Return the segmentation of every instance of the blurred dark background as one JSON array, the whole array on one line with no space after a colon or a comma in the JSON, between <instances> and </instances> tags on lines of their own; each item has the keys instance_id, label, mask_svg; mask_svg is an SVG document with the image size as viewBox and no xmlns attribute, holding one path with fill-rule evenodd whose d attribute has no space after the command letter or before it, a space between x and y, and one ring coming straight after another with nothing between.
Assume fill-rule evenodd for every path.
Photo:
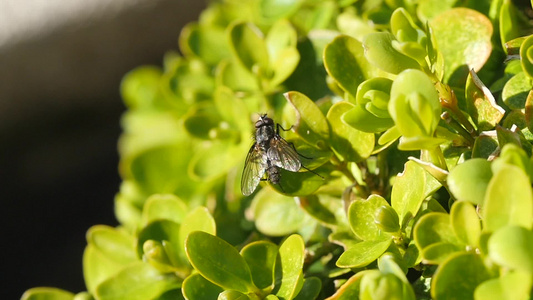
<instances>
[{"instance_id":1,"label":"blurred dark background","mask_svg":"<svg viewBox=\"0 0 533 300\"><path fill-rule=\"evenodd\" d=\"M75 293L85 290L82 271L82 254L86 243L85 234L89 227L96 224L117 225L113 209L113 199L119 188L117 140L121 131L119 120L125 108L120 99L119 86L122 76L131 69L144 64L161 65L165 51L178 49L177 42L180 30L186 23L196 20L207 1L189 0L47 0L0 0L0 186L2 206L0 259L3 278L0 299L18 299L26 289L39 286L55 286Z\"/></svg>"}]
</instances>

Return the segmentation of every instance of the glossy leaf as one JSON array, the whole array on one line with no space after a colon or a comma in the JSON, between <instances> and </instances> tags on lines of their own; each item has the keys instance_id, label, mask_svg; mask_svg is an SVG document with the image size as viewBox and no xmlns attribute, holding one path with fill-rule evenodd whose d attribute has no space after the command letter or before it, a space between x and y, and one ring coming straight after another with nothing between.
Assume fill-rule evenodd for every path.
<instances>
[{"instance_id":1,"label":"glossy leaf","mask_svg":"<svg viewBox=\"0 0 533 300\"><path fill-rule=\"evenodd\" d=\"M143 252L143 246L146 241L150 240L154 240L160 242L166 241L172 249L171 248L172 253L176 253L181 246L179 242L179 233L180 225L174 222L167 220L157 220L144 227L141 232L139 232L137 240L137 251L139 256L142 256Z\"/></svg>"},{"instance_id":2,"label":"glossy leaf","mask_svg":"<svg viewBox=\"0 0 533 300\"><path fill-rule=\"evenodd\" d=\"M438 182L421 168L414 162L410 161L405 164L405 170L396 177L395 183L392 189L391 200L391 205L395 210L399 217L400 223L403 228L407 222L417 214L424 199L434 190L439 187Z\"/></svg>"},{"instance_id":3,"label":"glossy leaf","mask_svg":"<svg viewBox=\"0 0 533 300\"><path fill-rule=\"evenodd\" d=\"M435 243L443 242L455 244L457 243L457 239L454 233L450 218L447 214L441 213L433 212L423 215L417 222L414 229L414 238L417 246L422 249Z\"/></svg>"},{"instance_id":4,"label":"glossy leaf","mask_svg":"<svg viewBox=\"0 0 533 300\"><path fill-rule=\"evenodd\" d=\"M382 231L376 223L375 218L379 208L383 206L389 206L385 199L377 195L372 195L367 199L356 200L350 204L348 211L348 219L353 233L359 238L363 240L378 240L390 238L390 235Z\"/></svg>"},{"instance_id":5,"label":"glossy leaf","mask_svg":"<svg viewBox=\"0 0 533 300\"><path fill-rule=\"evenodd\" d=\"M324 142L330 139L330 129L326 118L315 103L306 96L298 92L288 92L284 94L284 96L290 104L296 117L295 122L293 125L297 134L306 141L320 149L325 147Z\"/></svg>"},{"instance_id":6,"label":"glossy leaf","mask_svg":"<svg viewBox=\"0 0 533 300\"><path fill-rule=\"evenodd\" d=\"M343 121L343 115L355 106L347 102L340 102L333 105L328 111L327 118L332 129L331 144L335 152L339 154L344 160L356 162L368 157L371 153L374 147L374 134L360 131L347 124Z\"/></svg>"},{"instance_id":7,"label":"glossy leaf","mask_svg":"<svg viewBox=\"0 0 533 300\"><path fill-rule=\"evenodd\" d=\"M279 253L281 268L281 278L276 277L276 282L280 284L277 286L276 297L283 299L292 299L299 293L303 285L303 274L302 269L304 262L304 253L305 247L303 239L298 235L295 234L288 237L279 247Z\"/></svg>"},{"instance_id":8,"label":"glossy leaf","mask_svg":"<svg viewBox=\"0 0 533 300\"><path fill-rule=\"evenodd\" d=\"M504 103L512 109L524 109L525 105L528 94L533 87L533 79L529 77L523 72L521 72L512 77L505 85L502 92L502 96Z\"/></svg>"},{"instance_id":9,"label":"glossy leaf","mask_svg":"<svg viewBox=\"0 0 533 300\"><path fill-rule=\"evenodd\" d=\"M455 202L452 206L450 214L451 220L451 224L454 232L459 241L466 245L469 245L475 247L479 244L479 238L481 234L481 225L479 217L474 206L469 202L463 201Z\"/></svg>"},{"instance_id":10,"label":"glossy leaf","mask_svg":"<svg viewBox=\"0 0 533 300\"><path fill-rule=\"evenodd\" d=\"M331 297L327 298L327 300L346 300L359 299L360 289L360 285L362 277L369 273L378 272L375 270L366 270L359 272L349 278Z\"/></svg>"},{"instance_id":11,"label":"glossy leaf","mask_svg":"<svg viewBox=\"0 0 533 300\"><path fill-rule=\"evenodd\" d=\"M244 259L235 248L223 240L208 233L200 231L190 233L186 241L186 252L190 262L193 266L203 277L227 290L235 290L244 293L255 291L257 290L253 283L249 267Z\"/></svg>"},{"instance_id":12,"label":"glossy leaf","mask_svg":"<svg viewBox=\"0 0 533 300\"><path fill-rule=\"evenodd\" d=\"M474 70L470 70L467 80L465 94L466 92L466 105L469 112L480 131L493 129L500 121L505 113L505 110L497 104L495 99L491 92L478 77Z\"/></svg>"},{"instance_id":13,"label":"glossy leaf","mask_svg":"<svg viewBox=\"0 0 533 300\"><path fill-rule=\"evenodd\" d=\"M364 54L367 59L371 64L388 73L397 74L407 69L419 69L420 67L415 60L397 51L392 45L393 38L392 34L385 32L378 32L374 33L371 33L365 36L363 40L363 48L365 49Z\"/></svg>"},{"instance_id":14,"label":"glossy leaf","mask_svg":"<svg viewBox=\"0 0 533 300\"><path fill-rule=\"evenodd\" d=\"M489 274L481 258L477 255L473 253L467 253L461 252L449 257L437 270L431 282L431 296L435 299L441 300L456 299L473 299L475 290L478 285L490 278Z\"/></svg>"},{"instance_id":15,"label":"glossy leaf","mask_svg":"<svg viewBox=\"0 0 533 300\"><path fill-rule=\"evenodd\" d=\"M180 199L174 195L170 194L157 194L153 195L147 199L143 209L142 216L142 224L145 225L152 221L159 220L168 220L173 221L177 223L181 223L187 212L187 205Z\"/></svg>"},{"instance_id":16,"label":"glossy leaf","mask_svg":"<svg viewBox=\"0 0 533 300\"><path fill-rule=\"evenodd\" d=\"M355 244L346 249L346 251L342 253L336 263L337 266L343 268L358 268L363 267L371 263L380 257L387 249L393 240L389 238L390 239L378 240L380 241L373 240L363 241Z\"/></svg>"},{"instance_id":17,"label":"glossy leaf","mask_svg":"<svg viewBox=\"0 0 533 300\"><path fill-rule=\"evenodd\" d=\"M441 264L451 255L455 253L460 251L461 249L460 247L454 244L446 242L436 242L424 248L421 252L422 257L425 264L433 264L437 265Z\"/></svg>"},{"instance_id":18,"label":"glossy leaf","mask_svg":"<svg viewBox=\"0 0 533 300\"><path fill-rule=\"evenodd\" d=\"M533 232L525 228L511 225L503 227L493 233L488 242L489 255L491 259L500 265L512 269L532 273L533 273L533 252L530 250L533 249Z\"/></svg>"},{"instance_id":19,"label":"glossy leaf","mask_svg":"<svg viewBox=\"0 0 533 300\"><path fill-rule=\"evenodd\" d=\"M521 64L525 74L531 79L533 78L533 35L531 35L521 44L520 49Z\"/></svg>"},{"instance_id":20,"label":"glossy leaf","mask_svg":"<svg viewBox=\"0 0 533 300\"><path fill-rule=\"evenodd\" d=\"M322 281L317 277L309 277L304 280L302 288L298 294L294 299L295 300L312 300L316 299L319 295L321 291L322 285Z\"/></svg>"},{"instance_id":21,"label":"glossy leaf","mask_svg":"<svg viewBox=\"0 0 533 300\"><path fill-rule=\"evenodd\" d=\"M99 299L106 300L111 299L115 300L124 299L138 300L155 298L168 290L180 287L181 283L178 278L172 275L164 275L148 264L139 262L126 267L114 276L99 284L95 293L95 297Z\"/></svg>"},{"instance_id":22,"label":"glossy leaf","mask_svg":"<svg viewBox=\"0 0 533 300\"><path fill-rule=\"evenodd\" d=\"M353 97L355 97L358 86L365 80L371 77L374 73L373 66L369 64L365 58L363 46L359 41L349 36L340 35L327 45L324 51L324 65L329 75L332 76L345 92L349 93Z\"/></svg>"},{"instance_id":23,"label":"glossy leaf","mask_svg":"<svg viewBox=\"0 0 533 300\"><path fill-rule=\"evenodd\" d=\"M450 173L447 179L448 186L453 195L459 200L468 201L474 204L482 204L486 193L487 187L492 177L491 164L487 160L479 158L474 158L456 166Z\"/></svg>"},{"instance_id":24,"label":"glossy leaf","mask_svg":"<svg viewBox=\"0 0 533 300\"><path fill-rule=\"evenodd\" d=\"M202 60L211 65L215 65L221 60L230 56L229 46L223 28L215 26L203 26L198 24L190 23L182 29L179 39L180 50L186 55L194 55L200 57Z\"/></svg>"},{"instance_id":25,"label":"glossy leaf","mask_svg":"<svg viewBox=\"0 0 533 300\"><path fill-rule=\"evenodd\" d=\"M293 198L274 193L272 190L264 189L254 198L253 209L256 228L264 234L275 236L283 236L295 232L303 226L307 222L309 217L304 212L298 205Z\"/></svg>"},{"instance_id":26,"label":"glossy leaf","mask_svg":"<svg viewBox=\"0 0 533 300\"><path fill-rule=\"evenodd\" d=\"M532 280L529 273L521 272L508 272L500 277L488 280L479 285L476 289L474 295L475 300L481 300L522 299L524 300L529 298L532 285Z\"/></svg>"},{"instance_id":27,"label":"glossy leaf","mask_svg":"<svg viewBox=\"0 0 533 300\"><path fill-rule=\"evenodd\" d=\"M207 208L203 207L197 207L197 208L189 212L185 217L180 225L179 231L178 242L179 248L176 250L180 256L184 264L188 265L187 260L185 253L185 241L190 233L196 231L200 231L208 233L212 235L216 235L216 226L214 218L212 217Z\"/></svg>"},{"instance_id":28,"label":"glossy leaf","mask_svg":"<svg viewBox=\"0 0 533 300\"><path fill-rule=\"evenodd\" d=\"M440 119L441 108L438 96L434 86L430 79L423 72L416 70L407 70L399 75L394 82L391 88L391 99L389 103L389 112L400 132L406 137L415 137L420 136L431 137L437 126Z\"/></svg>"},{"instance_id":29,"label":"glossy leaf","mask_svg":"<svg viewBox=\"0 0 533 300\"><path fill-rule=\"evenodd\" d=\"M343 115L343 120L352 127L365 132L381 132L388 129L394 125L394 123L388 111L388 105L390 97L390 91L392 84L392 80L386 78L376 77L363 82L357 87L356 102L356 106Z\"/></svg>"},{"instance_id":30,"label":"glossy leaf","mask_svg":"<svg viewBox=\"0 0 533 300\"><path fill-rule=\"evenodd\" d=\"M98 250L94 245L88 244L85 249L83 255L83 272L85 284L88 291L92 294L96 293L96 288L104 281L113 276L120 271L126 266L113 260L104 253Z\"/></svg>"},{"instance_id":31,"label":"glossy leaf","mask_svg":"<svg viewBox=\"0 0 533 300\"><path fill-rule=\"evenodd\" d=\"M214 284L203 277L197 273L189 276L185 279L182 285L182 292L185 298L189 300L204 299L217 299L218 295L224 290L222 288Z\"/></svg>"},{"instance_id":32,"label":"glossy leaf","mask_svg":"<svg viewBox=\"0 0 533 300\"><path fill-rule=\"evenodd\" d=\"M484 206L482 210L485 230L494 231L507 225L517 225L531 228L531 221L533 217L533 198L530 181L524 171L515 166L509 165L501 167L497 173L495 173L488 185L484 201Z\"/></svg>"},{"instance_id":33,"label":"glossy leaf","mask_svg":"<svg viewBox=\"0 0 533 300\"><path fill-rule=\"evenodd\" d=\"M337 224L336 216L327 204L323 203L319 197L315 195L311 195L304 197L299 197L295 200L297 200L301 208L305 210L309 215L321 222L328 224Z\"/></svg>"},{"instance_id":34,"label":"glossy leaf","mask_svg":"<svg viewBox=\"0 0 533 300\"><path fill-rule=\"evenodd\" d=\"M365 275L361 281L361 287L360 298L363 300L374 300L397 299L414 300L415 296L413 291L409 285L393 274L387 273L372 272Z\"/></svg>"},{"instance_id":35,"label":"glossy leaf","mask_svg":"<svg viewBox=\"0 0 533 300\"><path fill-rule=\"evenodd\" d=\"M263 35L259 29L254 25L250 23L236 23L229 29L230 45L232 51L237 59L251 72L255 74L260 74L268 70L269 60L267 47L263 39Z\"/></svg>"},{"instance_id":36,"label":"glossy leaf","mask_svg":"<svg viewBox=\"0 0 533 300\"><path fill-rule=\"evenodd\" d=\"M134 246L134 238L124 231L103 225L97 225L90 228L87 233L87 242L95 247L98 251L102 252L105 256L119 264L123 264L124 265L134 261L137 259Z\"/></svg>"},{"instance_id":37,"label":"glossy leaf","mask_svg":"<svg viewBox=\"0 0 533 300\"><path fill-rule=\"evenodd\" d=\"M274 74L271 80L271 85L275 86L280 84L291 75L296 68L300 59L300 55L296 48L297 40L297 34L295 30L287 20L282 19L275 23L270 29L265 39L270 61L270 67Z\"/></svg>"},{"instance_id":38,"label":"glossy leaf","mask_svg":"<svg viewBox=\"0 0 533 300\"><path fill-rule=\"evenodd\" d=\"M443 55L446 65L444 81L452 86L463 86L470 69L478 72L488 59L492 51L491 39L493 31L492 22L484 15L471 9L465 8L454 8L449 10L444 11L434 18L430 23L436 38L439 48Z\"/></svg>"},{"instance_id":39,"label":"glossy leaf","mask_svg":"<svg viewBox=\"0 0 533 300\"><path fill-rule=\"evenodd\" d=\"M278 252L278 247L274 244L264 241L258 241L247 245L241 250L241 254L246 261L251 271L253 282L258 288L263 289L273 285L275 264Z\"/></svg>"},{"instance_id":40,"label":"glossy leaf","mask_svg":"<svg viewBox=\"0 0 533 300\"><path fill-rule=\"evenodd\" d=\"M35 288L32 288L24 292L20 300L74 300L74 294L70 292L61 289L48 287L39 287Z\"/></svg>"}]
</instances>

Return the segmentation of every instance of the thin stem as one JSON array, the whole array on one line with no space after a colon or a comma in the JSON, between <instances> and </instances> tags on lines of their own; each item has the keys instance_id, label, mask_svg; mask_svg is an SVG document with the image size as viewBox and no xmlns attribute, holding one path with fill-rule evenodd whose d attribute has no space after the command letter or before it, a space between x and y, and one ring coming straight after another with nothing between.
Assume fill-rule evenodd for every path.
<instances>
[{"instance_id":1,"label":"thin stem","mask_svg":"<svg viewBox=\"0 0 533 300\"><path fill-rule=\"evenodd\" d=\"M451 127L457 131L457 133L464 137L468 142L471 146L473 146L475 142L475 141L471 134L456 120L450 116L449 112L445 112L441 114L441 119L442 119Z\"/></svg>"}]
</instances>

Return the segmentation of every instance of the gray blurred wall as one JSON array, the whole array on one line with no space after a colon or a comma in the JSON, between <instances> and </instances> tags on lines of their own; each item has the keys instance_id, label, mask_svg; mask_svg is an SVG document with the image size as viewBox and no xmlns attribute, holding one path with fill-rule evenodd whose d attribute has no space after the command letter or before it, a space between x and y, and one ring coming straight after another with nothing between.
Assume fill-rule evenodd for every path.
<instances>
[{"instance_id":1,"label":"gray blurred wall","mask_svg":"<svg viewBox=\"0 0 533 300\"><path fill-rule=\"evenodd\" d=\"M128 71L142 64L161 64L164 52L177 49L177 39L182 26L198 18L199 13L206 5L206 1L163 0L0 0L0 200L3 206L0 222L2 241L0 267L4 276L0 299L19 299L25 289L36 286L54 286L77 292L84 290L81 264L86 230L94 224L117 225L113 212L113 198L119 187L117 141L120 132L119 121L124 108L118 92L121 78Z\"/></svg>"}]
</instances>

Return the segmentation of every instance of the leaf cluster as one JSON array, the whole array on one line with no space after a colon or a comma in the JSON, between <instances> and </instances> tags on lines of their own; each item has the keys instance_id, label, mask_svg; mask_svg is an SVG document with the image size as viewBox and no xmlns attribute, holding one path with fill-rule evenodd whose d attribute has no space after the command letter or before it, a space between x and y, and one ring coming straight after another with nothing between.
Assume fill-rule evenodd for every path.
<instances>
[{"instance_id":1,"label":"leaf cluster","mask_svg":"<svg viewBox=\"0 0 533 300\"><path fill-rule=\"evenodd\" d=\"M181 54L170 52L164 57L163 66L142 66L125 75L120 91L128 108L122 120L123 133L119 140L121 187L115 198L115 213L121 225L116 228L98 225L89 229L83 261L87 291L75 294L54 288L31 288L22 299L340 299L531 299L533 292L533 132L533 31L525 10L531 12L532 6L522 7L508 0L478 1L329 0L325 1L231 0L211 2L197 22L186 25L179 38ZM262 183L257 192L244 198L240 193L241 174L259 112L267 114L289 131L282 136L294 144L307 171L293 172L282 170L280 184Z\"/></svg>"}]
</instances>

